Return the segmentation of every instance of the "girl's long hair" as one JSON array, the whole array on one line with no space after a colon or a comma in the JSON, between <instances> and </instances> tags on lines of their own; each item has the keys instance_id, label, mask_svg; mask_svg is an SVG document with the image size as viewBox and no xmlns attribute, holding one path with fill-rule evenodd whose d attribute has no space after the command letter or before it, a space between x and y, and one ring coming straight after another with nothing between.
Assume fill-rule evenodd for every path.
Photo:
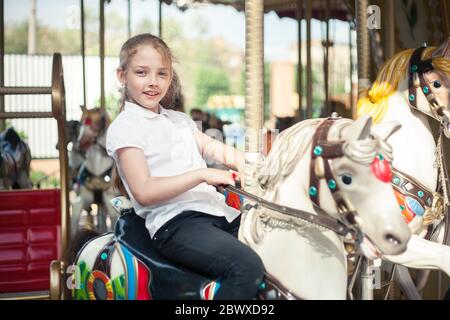
<instances>
[{"instance_id":1,"label":"girl's long hair","mask_svg":"<svg viewBox=\"0 0 450 320\"><path fill-rule=\"evenodd\" d=\"M119 56L120 64L118 69L126 73L128 70L130 60L137 52L140 45L149 45L159 52L169 67L171 76L171 82L168 90L166 94L160 102L161 105L166 109L170 109L183 110L183 106L179 103L183 101L181 91L181 85L178 76L174 70L172 65L174 58L167 44L160 38L149 33L140 34L130 38L122 45ZM124 195L128 195L118 173L117 165L114 164L112 175L112 182L114 188ZM131 101L125 86L121 90L121 96L119 112L122 112L126 101Z\"/></svg>"}]
</instances>

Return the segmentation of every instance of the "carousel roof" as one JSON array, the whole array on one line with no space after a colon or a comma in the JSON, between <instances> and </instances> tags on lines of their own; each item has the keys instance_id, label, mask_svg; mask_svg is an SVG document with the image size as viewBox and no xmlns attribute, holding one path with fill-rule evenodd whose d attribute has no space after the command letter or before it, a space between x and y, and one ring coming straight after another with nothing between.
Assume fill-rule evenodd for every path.
<instances>
[{"instance_id":1,"label":"carousel roof","mask_svg":"<svg viewBox=\"0 0 450 320\"><path fill-rule=\"evenodd\" d=\"M312 1L312 18L320 20L326 20L325 11L325 6L328 6L329 10L329 17L335 19L347 21L352 17L353 7L354 6L353 1L348 0L344 1L340 0L329 0L323 1ZM266 12L274 11L280 18L285 17L296 19L297 3L298 5L299 0L264 0L264 11ZM197 3L206 3L226 5L234 7L237 11L244 11L245 5L245 0L162 0L168 4L175 4L180 10L185 10ZM302 1L304 6L306 1Z\"/></svg>"}]
</instances>

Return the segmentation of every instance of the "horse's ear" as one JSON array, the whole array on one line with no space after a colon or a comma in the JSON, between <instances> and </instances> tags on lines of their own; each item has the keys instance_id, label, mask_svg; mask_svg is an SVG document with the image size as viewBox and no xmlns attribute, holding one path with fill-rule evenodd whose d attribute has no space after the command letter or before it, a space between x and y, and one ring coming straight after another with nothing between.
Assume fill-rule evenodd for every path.
<instances>
[{"instance_id":1,"label":"horse's ear","mask_svg":"<svg viewBox=\"0 0 450 320\"><path fill-rule=\"evenodd\" d=\"M395 121L389 121L375 125L372 129L373 133L381 139L385 141L393 134L398 131L401 127L401 124L397 121L393 120Z\"/></svg>"},{"instance_id":2,"label":"horse's ear","mask_svg":"<svg viewBox=\"0 0 450 320\"><path fill-rule=\"evenodd\" d=\"M432 58L445 57L449 59L450 59L450 37L449 37L433 52L432 57Z\"/></svg>"},{"instance_id":3,"label":"horse's ear","mask_svg":"<svg viewBox=\"0 0 450 320\"><path fill-rule=\"evenodd\" d=\"M363 140L369 138L370 136L372 124L372 118L368 115L363 115L360 117L347 127L343 129L342 133L343 137L347 140Z\"/></svg>"},{"instance_id":4,"label":"horse's ear","mask_svg":"<svg viewBox=\"0 0 450 320\"><path fill-rule=\"evenodd\" d=\"M80 107L83 113L87 112L87 110L86 106L82 105L80 105Z\"/></svg>"}]
</instances>

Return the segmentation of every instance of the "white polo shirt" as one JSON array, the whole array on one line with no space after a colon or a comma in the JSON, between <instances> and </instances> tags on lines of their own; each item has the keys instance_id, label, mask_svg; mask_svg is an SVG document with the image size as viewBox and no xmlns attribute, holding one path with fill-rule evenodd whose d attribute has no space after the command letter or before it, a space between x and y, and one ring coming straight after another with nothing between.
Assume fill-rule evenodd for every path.
<instances>
[{"instance_id":1,"label":"white polo shirt","mask_svg":"<svg viewBox=\"0 0 450 320\"><path fill-rule=\"evenodd\" d=\"M193 170L207 167L199 151L194 134L198 130L194 121L185 114L177 111L165 109L160 105L160 114L156 113L127 101L124 109L109 126L106 139L107 152L116 162L119 174L130 197L134 208L137 214L146 219L146 226L152 238L161 226L169 220L184 211L191 210L199 211L216 216L224 216L230 223L241 213L225 203L225 197L212 186L202 183L178 196L159 204L147 206L141 206L135 199L123 175L117 156L117 150L126 147L134 147L143 150L144 154L151 176L165 177L178 175Z\"/></svg>"}]
</instances>

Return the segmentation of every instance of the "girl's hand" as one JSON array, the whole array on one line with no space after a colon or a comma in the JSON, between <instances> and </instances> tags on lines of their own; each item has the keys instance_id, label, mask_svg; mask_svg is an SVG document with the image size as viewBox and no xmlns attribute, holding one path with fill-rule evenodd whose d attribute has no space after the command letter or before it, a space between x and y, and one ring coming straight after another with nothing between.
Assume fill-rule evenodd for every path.
<instances>
[{"instance_id":1,"label":"girl's hand","mask_svg":"<svg viewBox=\"0 0 450 320\"><path fill-rule=\"evenodd\" d=\"M210 185L220 186L227 185L235 185L235 182L232 175L232 172L224 170L217 169L211 168L203 168L205 169L200 169L200 173L203 181Z\"/></svg>"}]
</instances>

